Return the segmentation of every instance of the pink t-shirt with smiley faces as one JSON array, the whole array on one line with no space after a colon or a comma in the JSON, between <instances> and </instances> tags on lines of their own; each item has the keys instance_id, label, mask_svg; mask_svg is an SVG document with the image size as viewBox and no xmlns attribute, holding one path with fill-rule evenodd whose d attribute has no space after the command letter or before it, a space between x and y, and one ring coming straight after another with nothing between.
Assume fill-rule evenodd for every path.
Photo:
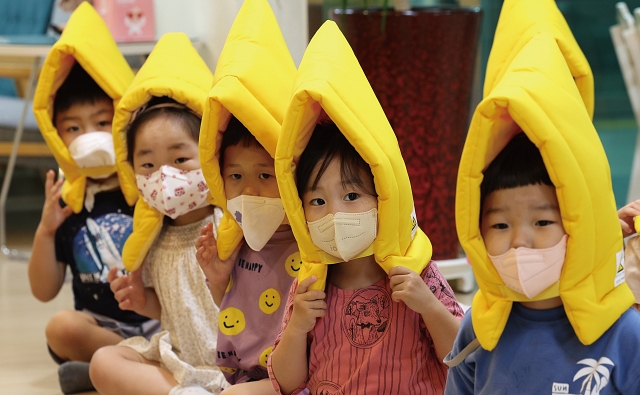
<instances>
[{"instance_id":1,"label":"pink t-shirt with smiley faces","mask_svg":"<svg viewBox=\"0 0 640 395\"><path fill-rule=\"evenodd\" d=\"M230 284L223 298L220 308L217 350L217 364L224 373L227 380L232 384L268 378L267 361L272 346L281 328L285 306L291 285L299 270L301 262L297 244L291 230L275 233L261 251L257 252L250 249L246 243L242 246L233 269Z\"/></svg>"}]
</instances>

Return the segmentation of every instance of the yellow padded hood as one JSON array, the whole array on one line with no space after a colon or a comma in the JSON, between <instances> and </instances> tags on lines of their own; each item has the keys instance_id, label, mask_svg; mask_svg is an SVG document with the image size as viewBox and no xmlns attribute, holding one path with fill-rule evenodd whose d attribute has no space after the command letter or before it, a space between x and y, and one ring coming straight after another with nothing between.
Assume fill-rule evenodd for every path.
<instances>
[{"instance_id":1,"label":"yellow padded hood","mask_svg":"<svg viewBox=\"0 0 640 395\"><path fill-rule=\"evenodd\" d=\"M60 38L52 47L43 64L34 98L33 110L40 130L48 146L65 175L65 180L62 190L62 199L76 214L82 210L87 177L93 177L117 171L115 166L105 166L94 168L79 168L60 137L53 123L53 105L56 93L77 61L113 101L115 107L133 79L134 74L118 48L103 20L89 3L83 2L72 14Z\"/></svg>"},{"instance_id":2,"label":"yellow padded hood","mask_svg":"<svg viewBox=\"0 0 640 395\"><path fill-rule=\"evenodd\" d=\"M142 263L149 249L160 231L164 215L150 206L142 199L138 200L139 194L133 168L127 160L127 127L134 113L146 104L153 97L167 96L184 105L197 114L202 115L205 98L214 77L187 37L184 33L168 33L162 36L127 90L116 109L113 125L114 145L122 190L129 204L135 204L133 232L125 243L122 256L125 267L130 271L136 270Z\"/></svg>"},{"instance_id":3,"label":"yellow padded hood","mask_svg":"<svg viewBox=\"0 0 640 395\"><path fill-rule=\"evenodd\" d=\"M593 76L588 62L581 50L563 16L557 6L555 0L505 0L503 4L495 34L494 40L488 61L484 86L484 97L488 96L491 91L503 77L512 61L533 36L541 32L545 32L551 35L556 41L574 79L589 114L593 118L594 104L594 85Z\"/></svg>"},{"instance_id":4,"label":"yellow padded hood","mask_svg":"<svg viewBox=\"0 0 640 395\"><path fill-rule=\"evenodd\" d=\"M598 136L555 39L546 33L540 33L529 40L507 69L502 79L477 108L474 114L460 163L456 195L456 223L459 239L472 265L480 289L473 299L472 320L475 333L483 348L491 351L498 342L510 313L513 301L538 300L560 295L565 310L579 340L587 346L597 340L633 302L633 296L618 270L623 247L621 230L618 220L607 159ZM504 284L488 257L479 227L480 193L483 172L514 135L522 130L538 148L556 190L565 231L569 235L566 256L560 280L534 299L510 290Z\"/></svg>"},{"instance_id":5,"label":"yellow padded hood","mask_svg":"<svg viewBox=\"0 0 640 395\"><path fill-rule=\"evenodd\" d=\"M395 266L405 266L419 273L428 265L432 254L431 242L417 225L410 182L396 137L375 95L351 48L335 23L328 21L316 33L305 52L299 68L291 101L286 114L276 152L276 175L284 206L300 249L303 265L299 274L299 281L314 274L319 279L312 285L312 289L325 289L327 265L341 261L318 248L312 243L294 179L295 167L310 138L322 111L326 113L371 168L378 197L378 233L373 245L373 251L376 260L387 273Z\"/></svg>"},{"instance_id":6,"label":"yellow padded hood","mask_svg":"<svg viewBox=\"0 0 640 395\"><path fill-rule=\"evenodd\" d=\"M243 237L242 230L226 207L227 203L219 162L219 147L231 116L235 116L256 138L269 154L274 157L284 115L288 104L296 70L294 63L283 37L274 14L266 0L246 0L241 8L231 28L217 64L213 85L206 102L201 129L199 149L203 172L212 196L211 203L224 209L224 214L218 229L217 245L220 257L224 259L229 257Z\"/></svg>"}]
</instances>

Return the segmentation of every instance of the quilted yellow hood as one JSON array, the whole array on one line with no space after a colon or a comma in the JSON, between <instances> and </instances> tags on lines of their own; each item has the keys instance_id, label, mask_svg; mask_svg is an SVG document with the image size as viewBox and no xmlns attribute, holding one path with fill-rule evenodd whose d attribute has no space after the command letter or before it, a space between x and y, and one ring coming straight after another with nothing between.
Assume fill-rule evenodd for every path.
<instances>
[{"instance_id":1,"label":"quilted yellow hood","mask_svg":"<svg viewBox=\"0 0 640 395\"><path fill-rule=\"evenodd\" d=\"M619 270L623 244L611 183L609 167L605 153L568 67L554 37L541 33L528 40L495 87L477 107L472 120L460 163L456 196L456 223L459 239L472 265L480 289L473 299L472 319L475 332L483 348L491 351L498 342L510 313L513 301L538 300L560 295L565 310L579 340L587 346L597 340L633 302L633 297ZM479 227L480 201L480 187L485 169L510 140L520 129L537 146L556 190L565 231L569 236L565 261L560 280L533 300L506 287L488 257Z\"/></svg>"},{"instance_id":2,"label":"quilted yellow hood","mask_svg":"<svg viewBox=\"0 0 640 395\"><path fill-rule=\"evenodd\" d=\"M272 10L266 0L246 0L241 8L231 28L217 64L212 88L206 101L201 129L199 149L203 172L212 196L210 202L224 210L224 215L218 229L217 245L220 257L224 259L229 257L243 237L242 230L226 208L227 204L219 163L219 147L231 116L235 116L256 138L269 154L274 157L284 115L289 99L296 71L295 66Z\"/></svg>"},{"instance_id":3,"label":"quilted yellow hood","mask_svg":"<svg viewBox=\"0 0 640 395\"><path fill-rule=\"evenodd\" d=\"M33 110L40 130L47 144L65 175L65 180L62 191L62 198L77 214L82 210L86 184L86 178L116 171L116 166L80 169L76 164L59 135L52 121L54 100L57 91L67 77L76 60L113 101L115 107L134 77L133 72L120 52L105 23L90 4L83 2L71 16L60 38L51 49L43 64L34 98Z\"/></svg>"},{"instance_id":4,"label":"quilted yellow hood","mask_svg":"<svg viewBox=\"0 0 640 395\"><path fill-rule=\"evenodd\" d=\"M581 50L563 16L557 6L555 0L505 0L503 4L495 34L487 66L484 88L484 97L488 96L491 91L503 77L512 61L533 36L541 32L546 32L555 39L574 79L589 114L593 118L594 104L594 85L593 76L588 62Z\"/></svg>"},{"instance_id":5,"label":"quilted yellow hood","mask_svg":"<svg viewBox=\"0 0 640 395\"><path fill-rule=\"evenodd\" d=\"M327 265L341 261L318 248L312 243L295 183L295 165L305 148L316 125L321 111L326 113L371 168L378 197L378 233L373 245L374 258L386 272L396 266L405 266L419 273L427 266L432 253L431 242L417 225L409 177L394 133L350 46L334 22L325 22L312 39L302 59L295 82L292 98L286 114L276 152L276 175L284 206L300 249L303 265L299 275L300 280L315 274L319 279L313 284L312 289L325 289Z\"/></svg>"},{"instance_id":6,"label":"quilted yellow hood","mask_svg":"<svg viewBox=\"0 0 640 395\"><path fill-rule=\"evenodd\" d=\"M197 114L202 114L205 100L213 78L212 74L185 34L181 33L168 33L162 36L127 90L116 109L113 125L114 145L122 190L129 204L136 204L134 215L134 230L126 242L122 254L124 266L131 271L136 270L141 264L162 226L163 214L151 207L142 199L138 200L139 194L133 168L127 160L126 129L134 113L143 106L153 97L167 96L186 106Z\"/></svg>"}]
</instances>

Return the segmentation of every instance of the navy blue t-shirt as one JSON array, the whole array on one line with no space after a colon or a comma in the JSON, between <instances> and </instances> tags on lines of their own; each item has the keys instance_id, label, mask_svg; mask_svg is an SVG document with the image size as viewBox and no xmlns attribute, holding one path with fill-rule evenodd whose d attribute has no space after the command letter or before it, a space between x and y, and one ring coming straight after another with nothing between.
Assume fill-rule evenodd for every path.
<instances>
[{"instance_id":1,"label":"navy blue t-shirt","mask_svg":"<svg viewBox=\"0 0 640 395\"><path fill-rule=\"evenodd\" d=\"M640 395L640 313L634 309L629 309L593 344L586 346L579 342L562 306L547 310L535 310L526 308L519 303L514 303L508 321L496 347L490 352L479 347L460 364L449 369L444 395L482 394L547 394L551 395L570 394L597 394L602 395L623 394ZM450 357L454 357L475 338L470 309L464 317Z\"/></svg>"},{"instance_id":2,"label":"navy blue t-shirt","mask_svg":"<svg viewBox=\"0 0 640 395\"><path fill-rule=\"evenodd\" d=\"M124 244L133 229L133 208L128 205L120 189L114 191L102 192L95 195L94 209L89 213L85 208L78 214L73 214L57 229L55 241L56 259L70 267L73 275L72 285L76 310L86 309L98 314L129 324L139 324L149 319L130 311L125 311L120 309L107 281L107 275L113 262L120 258Z\"/></svg>"}]
</instances>

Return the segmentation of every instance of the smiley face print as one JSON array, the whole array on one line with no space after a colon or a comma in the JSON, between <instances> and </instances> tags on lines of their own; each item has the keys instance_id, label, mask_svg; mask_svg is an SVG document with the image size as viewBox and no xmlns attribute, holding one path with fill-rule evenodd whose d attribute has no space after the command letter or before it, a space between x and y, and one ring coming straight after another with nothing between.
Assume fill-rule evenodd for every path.
<instances>
[{"instance_id":1,"label":"smiley face print","mask_svg":"<svg viewBox=\"0 0 640 395\"><path fill-rule=\"evenodd\" d=\"M232 274L229 278L229 282L225 290L225 293L228 293L231 289L233 285L233 277Z\"/></svg>"},{"instance_id":2,"label":"smiley face print","mask_svg":"<svg viewBox=\"0 0 640 395\"><path fill-rule=\"evenodd\" d=\"M273 288L269 288L263 292L260 296L259 301L259 306L260 310L267 314L272 314L277 311L279 307L281 302L281 298L279 292Z\"/></svg>"},{"instance_id":3,"label":"smiley face print","mask_svg":"<svg viewBox=\"0 0 640 395\"><path fill-rule=\"evenodd\" d=\"M273 347L271 346L264 350L260 355L259 360L259 364L265 368L267 368L268 358L272 351Z\"/></svg>"},{"instance_id":4,"label":"smiley face print","mask_svg":"<svg viewBox=\"0 0 640 395\"><path fill-rule=\"evenodd\" d=\"M242 332L246 326L246 322L245 317L242 311L238 309L233 307L229 307L221 311L219 317L219 328L221 332L225 335L230 336L236 335Z\"/></svg>"},{"instance_id":5,"label":"smiley face print","mask_svg":"<svg viewBox=\"0 0 640 395\"><path fill-rule=\"evenodd\" d=\"M295 252L287 257L285 261L285 268L288 274L292 277L297 277L300 269L302 265L302 261L301 256L299 252Z\"/></svg>"},{"instance_id":6,"label":"smiley face print","mask_svg":"<svg viewBox=\"0 0 640 395\"><path fill-rule=\"evenodd\" d=\"M234 368L223 366L219 366L220 370L224 373L230 374L234 374L237 370L238 369Z\"/></svg>"}]
</instances>

